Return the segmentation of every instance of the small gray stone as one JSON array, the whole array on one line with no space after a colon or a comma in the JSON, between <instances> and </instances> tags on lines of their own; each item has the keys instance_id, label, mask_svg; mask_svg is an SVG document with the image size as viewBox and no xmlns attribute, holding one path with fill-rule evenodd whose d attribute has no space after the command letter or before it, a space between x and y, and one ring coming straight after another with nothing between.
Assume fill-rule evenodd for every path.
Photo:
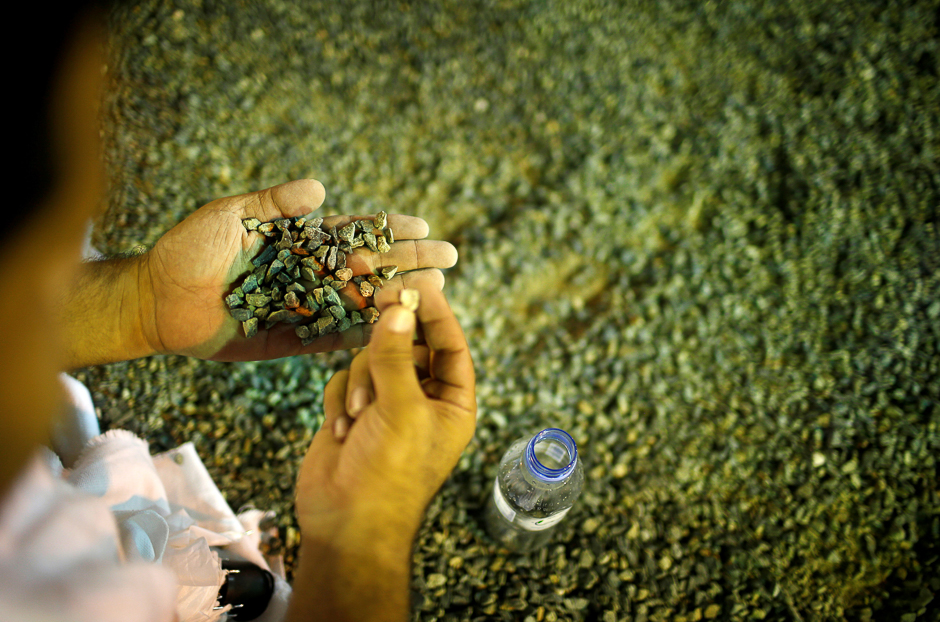
<instances>
[{"instance_id":1,"label":"small gray stone","mask_svg":"<svg viewBox=\"0 0 940 622\"><path fill-rule=\"evenodd\" d=\"M266 322L270 325L279 322L296 323L304 319L304 316L289 309L280 309L270 313L266 319Z\"/></svg>"},{"instance_id":2,"label":"small gray stone","mask_svg":"<svg viewBox=\"0 0 940 622\"><path fill-rule=\"evenodd\" d=\"M375 228L381 230L386 228L387 224L387 214L384 210L377 213L374 219L373 223Z\"/></svg>"},{"instance_id":3,"label":"small gray stone","mask_svg":"<svg viewBox=\"0 0 940 622\"><path fill-rule=\"evenodd\" d=\"M377 235L376 238L376 247L378 252L382 253L386 253L390 252L391 248L389 244L384 235Z\"/></svg>"},{"instance_id":4,"label":"small gray stone","mask_svg":"<svg viewBox=\"0 0 940 622\"><path fill-rule=\"evenodd\" d=\"M311 246L312 244L314 249L330 238L328 233L317 227L313 227L308 224L303 230L304 235L308 242L308 249L312 250Z\"/></svg>"},{"instance_id":5,"label":"small gray stone","mask_svg":"<svg viewBox=\"0 0 940 622\"><path fill-rule=\"evenodd\" d=\"M329 288L324 288L323 293L324 301L330 305L341 305L342 303L340 298L338 294L335 289Z\"/></svg>"},{"instance_id":6,"label":"small gray stone","mask_svg":"<svg viewBox=\"0 0 940 622\"><path fill-rule=\"evenodd\" d=\"M236 320L240 322L244 322L248 320L253 317L253 313L251 309L247 308L235 308L230 310L230 315Z\"/></svg>"},{"instance_id":7,"label":"small gray stone","mask_svg":"<svg viewBox=\"0 0 940 622\"><path fill-rule=\"evenodd\" d=\"M284 267L284 263L277 259L274 259L269 265L265 278L266 283L270 282Z\"/></svg>"},{"instance_id":8,"label":"small gray stone","mask_svg":"<svg viewBox=\"0 0 940 622\"><path fill-rule=\"evenodd\" d=\"M258 279L255 273L250 273L244 280L241 285L242 290L246 294L253 292L258 289L259 285Z\"/></svg>"},{"instance_id":9,"label":"small gray stone","mask_svg":"<svg viewBox=\"0 0 940 622\"><path fill-rule=\"evenodd\" d=\"M378 310L374 307L365 307L360 312L364 321L371 324L378 320L380 314Z\"/></svg>"},{"instance_id":10,"label":"small gray stone","mask_svg":"<svg viewBox=\"0 0 940 622\"><path fill-rule=\"evenodd\" d=\"M355 235L356 231L356 226L354 223L350 223L340 229L337 234L339 239L348 243L351 242Z\"/></svg>"},{"instance_id":11,"label":"small gray stone","mask_svg":"<svg viewBox=\"0 0 940 622\"><path fill-rule=\"evenodd\" d=\"M301 259L300 255L289 253L287 257L282 260L285 266L285 270L292 270L296 266L297 266Z\"/></svg>"},{"instance_id":12,"label":"small gray stone","mask_svg":"<svg viewBox=\"0 0 940 622\"><path fill-rule=\"evenodd\" d=\"M334 319L331 315L329 316L323 316L317 319L316 324L315 322L319 334L326 334L326 330L327 331L331 329L334 323Z\"/></svg>"},{"instance_id":13,"label":"small gray stone","mask_svg":"<svg viewBox=\"0 0 940 622\"><path fill-rule=\"evenodd\" d=\"M245 299L247 303L253 306L258 307L262 307L266 305L271 302L272 298L262 293L254 293L246 295Z\"/></svg>"},{"instance_id":14,"label":"small gray stone","mask_svg":"<svg viewBox=\"0 0 940 622\"><path fill-rule=\"evenodd\" d=\"M398 270L398 266L386 266L378 269L378 273L383 279L388 280L394 277Z\"/></svg>"},{"instance_id":15,"label":"small gray stone","mask_svg":"<svg viewBox=\"0 0 940 622\"><path fill-rule=\"evenodd\" d=\"M277 251L274 246L268 245L263 249L259 255L252 260L252 264L257 267L268 263L276 257Z\"/></svg>"},{"instance_id":16,"label":"small gray stone","mask_svg":"<svg viewBox=\"0 0 940 622\"><path fill-rule=\"evenodd\" d=\"M318 271L323 270L323 266L321 262L314 256L312 257L303 257L301 260L301 265L305 267L309 268L314 271Z\"/></svg>"}]
</instances>

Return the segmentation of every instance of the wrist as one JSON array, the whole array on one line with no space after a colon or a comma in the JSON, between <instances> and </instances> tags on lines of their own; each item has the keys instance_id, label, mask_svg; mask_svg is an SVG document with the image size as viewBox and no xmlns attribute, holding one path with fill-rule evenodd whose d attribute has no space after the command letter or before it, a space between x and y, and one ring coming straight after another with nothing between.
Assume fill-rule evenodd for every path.
<instances>
[{"instance_id":1,"label":"wrist","mask_svg":"<svg viewBox=\"0 0 940 622\"><path fill-rule=\"evenodd\" d=\"M298 565L294 578L294 590L288 620L326 619L338 622L349 620L369 620L373 622L402 622L407 619L409 604L408 587L410 582L412 549L414 532L405 533L390 529L379 522L352 520L331 533L329 528L309 526L306 530L301 526L301 542Z\"/></svg>"},{"instance_id":2,"label":"wrist","mask_svg":"<svg viewBox=\"0 0 940 622\"><path fill-rule=\"evenodd\" d=\"M358 504L354 509L304 516L299 514L298 519L302 540L301 549L306 545L320 547L328 545L337 551L348 552L353 554L362 549L370 554L380 549L382 554L389 558L402 555L409 557L412 544L421 522L421 516L411 512L393 510L387 505L379 507Z\"/></svg>"},{"instance_id":3,"label":"wrist","mask_svg":"<svg viewBox=\"0 0 940 622\"><path fill-rule=\"evenodd\" d=\"M146 327L146 320L152 317L152 289L148 284L146 265L147 261L147 253L141 253L114 260L113 268L115 272L114 293L118 298L115 303L118 307L118 325L115 332L118 336L119 349L114 360L128 360L146 357L157 352L148 338Z\"/></svg>"},{"instance_id":4,"label":"wrist","mask_svg":"<svg viewBox=\"0 0 940 622\"><path fill-rule=\"evenodd\" d=\"M74 368L140 358L155 353L146 337L142 320L146 315L142 308L148 303L146 291L142 287L142 255L88 262L82 265L82 271L64 296L60 306L61 314L59 319L65 330L66 363L68 368Z\"/></svg>"},{"instance_id":5,"label":"wrist","mask_svg":"<svg viewBox=\"0 0 940 622\"><path fill-rule=\"evenodd\" d=\"M136 304L134 310L136 316L133 320L135 337L135 341L139 343L141 348L151 354L165 353L156 328L156 299L154 293L152 273L150 269L151 250L131 257L132 267L128 277L133 279L133 289L136 293Z\"/></svg>"},{"instance_id":6,"label":"wrist","mask_svg":"<svg viewBox=\"0 0 940 622\"><path fill-rule=\"evenodd\" d=\"M306 567L311 560L315 559L319 565L325 559L333 560L334 567L346 565L357 566L364 560L368 560L367 565L380 568L388 572L407 574L409 569L415 533L402 534L393 530L364 528L359 530L351 529L346 533L326 534L318 530L312 533L301 530L300 559L300 568Z\"/></svg>"}]
</instances>

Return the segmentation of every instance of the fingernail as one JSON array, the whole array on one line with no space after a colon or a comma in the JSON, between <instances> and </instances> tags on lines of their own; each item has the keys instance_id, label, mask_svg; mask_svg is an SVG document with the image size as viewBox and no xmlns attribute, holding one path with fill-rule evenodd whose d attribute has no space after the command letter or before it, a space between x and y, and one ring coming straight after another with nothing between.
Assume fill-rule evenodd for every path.
<instances>
[{"instance_id":1,"label":"fingernail","mask_svg":"<svg viewBox=\"0 0 940 622\"><path fill-rule=\"evenodd\" d=\"M349 412L349 417L354 417L364 408L368 405L368 392L365 388L360 386L353 389L350 397Z\"/></svg>"},{"instance_id":2,"label":"fingernail","mask_svg":"<svg viewBox=\"0 0 940 622\"><path fill-rule=\"evenodd\" d=\"M396 305L387 310L384 314L388 316L387 323L389 331L400 334L409 334L414 331L415 323L415 317L413 313L400 305Z\"/></svg>"},{"instance_id":3,"label":"fingernail","mask_svg":"<svg viewBox=\"0 0 940 622\"><path fill-rule=\"evenodd\" d=\"M345 437L349 429L349 418L345 415L340 415L335 422L333 429L334 437L338 440L343 440Z\"/></svg>"}]
</instances>

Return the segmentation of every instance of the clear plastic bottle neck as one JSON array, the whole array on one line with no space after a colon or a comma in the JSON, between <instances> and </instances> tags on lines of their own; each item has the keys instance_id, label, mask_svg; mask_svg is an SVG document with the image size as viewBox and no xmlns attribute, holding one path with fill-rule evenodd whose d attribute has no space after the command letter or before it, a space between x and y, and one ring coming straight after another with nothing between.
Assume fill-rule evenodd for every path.
<instances>
[{"instance_id":1,"label":"clear plastic bottle neck","mask_svg":"<svg viewBox=\"0 0 940 622\"><path fill-rule=\"evenodd\" d=\"M558 483L569 477L576 467L578 457L576 444L571 436L563 430L555 428L548 428L538 433L528 442L524 451L523 462L532 476L545 483Z\"/></svg>"}]
</instances>

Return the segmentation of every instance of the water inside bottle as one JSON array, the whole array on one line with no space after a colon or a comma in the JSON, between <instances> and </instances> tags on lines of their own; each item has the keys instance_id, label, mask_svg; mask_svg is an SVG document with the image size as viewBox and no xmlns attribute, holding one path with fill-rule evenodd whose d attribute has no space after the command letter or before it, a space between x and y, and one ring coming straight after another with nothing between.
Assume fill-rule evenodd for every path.
<instances>
[{"instance_id":1,"label":"water inside bottle","mask_svg":"<svg viewBox=\"0 0 940 622\"><path fill-rule=\"evenodd\" d=\"M551 469L561 469L567 466L571 460L566 446L562 443L554 439L546 438L537 442L534 448L536 459L544 466Z\"/></svg>"}]
</instances>

